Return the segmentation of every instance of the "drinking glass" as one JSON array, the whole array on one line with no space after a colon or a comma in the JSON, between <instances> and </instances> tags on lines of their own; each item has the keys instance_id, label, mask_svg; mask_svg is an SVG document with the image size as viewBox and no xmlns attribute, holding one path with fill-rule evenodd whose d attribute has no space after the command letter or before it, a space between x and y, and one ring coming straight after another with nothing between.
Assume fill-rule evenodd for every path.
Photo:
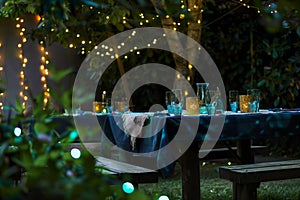
<instances>
[{"instance_id":1,"label":"drinking glass","mask_svg":"<svg viewBox=\"0 0 300 200\"><path fill-rule=\"evenodd\" d=\"M197 88L197 92L196 94L199 99L200 106L201 105L205 105L206 103L210 103L206 101L208 101L208 89L209 83L196 83Z\"/></svg>"},{"instance_id":2,"label":"drinking glass","mask_svg":"<svg viewBox=\"0 0 300 200\"><path fill-rule=\"evenodd\" d=\"M108 113L112 113L112 109L111 98L106 98L106 112Z\"/></svg>"},{"instance_id":3,"label":"drinking glass","mask_svg":"<svg viewBox=\"0 0 300 200\"><path fill-rule=\"evenodd\" d=\"M174 113L176 115L181 115L184 103L184 97L182 89L173 89L172 91L174 95L172 96L174 104L173 103Z\"/></svg>"},{"instance_id":4,"label":"drinking glass","mask_svg":"<svg viewBox=\"0 0 300 200\"><path fill-rule=\"evenodd\" d=\"M259 112L259 109L261 97L261 91L258 89L248 89L247 91L247 95L251 97L250 98L248 104L249 112Z\"/></svg>"},{"instance_id":5,"label":"drinking glass","mask_svg":"<svg viewBox=\"0 0 300 200\"><path fill-rule=\"evenodd\" d=\"M165 96L165 101L167 109L169 114L174 114L174 109L173 104L174 106L175 102L173 102L175 98L175 94L171 91L166 91Z\"/></svg>"},{"instance_id":6,"label":"drinking glass","mask_svg":"<svg viewBox=\"0 0 300 200\"><path fill-rule=\"evenodd\" d=\"M114 112L125 113L123 112L128 112L129 110L129 103L127 99L128 98L120 98L122 99L118 99L113 102L113 108Z\"/></svg>"},{"instance_id":7,"label":"drinking glass","mask_svg":"<svg viewBox=\"0 0 300 200\"><path fill-rule=\"evenodd\" d=\"M238 111L239 99L239 94L238 90L229 90L229 96L228 96L230 107L232 112L236 112Z\"/></svg>"},{"instance_id":8,"label":"drinking glass","mask_svg":"<svg viewBox=\"0 0 300 200\"><path fill-rule=\"evenodd\" d=\"M197 89L197 90L196 94L199 100L200 112L199 110L200 114L207 114L207 109L206 104L207 104L211 103L209 101L208 89L209 83L196 83Z\"/></svg>"},{"instance_id":9,"label":"drinking glass","mask_svg":"<svg viewBox=\"0 0 300 200\"><path fill-rule=\"evenodd\" d=\"M217 88L216 90L208 90L208 94L209 94L207 98L208 99L208 103L205 105L209 105L210 104L212 108L215 108L215 112L219 114L219 113L223 113L224 112L224 108L223 103L221 97L221 93L218 87Z\"/></svg>"}]
</instances>

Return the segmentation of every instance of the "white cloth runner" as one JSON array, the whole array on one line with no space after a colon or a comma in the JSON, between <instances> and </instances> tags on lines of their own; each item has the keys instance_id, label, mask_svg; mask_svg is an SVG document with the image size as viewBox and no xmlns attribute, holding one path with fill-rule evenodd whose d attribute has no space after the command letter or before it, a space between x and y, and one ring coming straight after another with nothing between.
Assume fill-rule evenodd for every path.
<instances>
[{"instance_id":1,"label":"white cloth runner","mask_svg":"<svg viewBox=\"0 0 300 200\"><path fill-rule=\"evenodd\" d=\"M131 136L131 140L130 140L132 148L134 151L136 138L141 136L142 134L142 129L145 121L148 117L150 115L143 113L127 113L122 115L124 132L127 134L129 134Z\"/></svg>"}]
</instances>

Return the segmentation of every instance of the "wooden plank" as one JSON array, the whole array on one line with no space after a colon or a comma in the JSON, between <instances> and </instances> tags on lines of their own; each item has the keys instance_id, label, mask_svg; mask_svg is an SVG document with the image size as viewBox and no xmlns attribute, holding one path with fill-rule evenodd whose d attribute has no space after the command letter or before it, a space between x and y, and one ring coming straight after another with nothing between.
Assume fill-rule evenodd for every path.
<instances>
[{"instance_id":1,"label":"wooden plank","mask_svg":"<svg viewBox=\"0 0 300 200\"><path fill-rule=\"evenodd\" d=\"M104 167L104 169L103 173L113 175L122 180L127 181L131 181L136 184L141 183L153 183L158 182L158 178L159 174L157 171L133 165L123 162L117 161L115 160L102 157L97 157L97 159L96 166L100 167Z\"/></svg>"},{"instance_id":2,"label":"wooden plank","mask_svg":"<svg viewBox=\"0 0 300 200\"><path fill-rule=\"evenodd\" d=\"M222 166L222 168L227 168L233 170L233 169L237 170L244 169L255 168L259 168L271 166L278 166L289 165L300 164L300 160L288 160L284 161L277 161L267 162L251 164L240 165L226 166Z\"/></svg>"},{"instance_id":3,"label":"wooden plank","mask_svg":"<svg viewBox=\"0 0 300 200\"><path fill-rule=\"evenodd\" d=\"M129 164L124 162L118 161L115 160L102 157L96 157L97 161L96 166L101 166L117 173L157 173L157 171L150 169L142 167Z\"/></svg>"},{"instance_id":4,"label":"wooden plank","mask_svg":"<svg viewBox=\"0 0 300 200\"><path fill-rule=\"evenodd\" d=\"M286 161L276 162L262 163L247 165L240 166L236 166L220 167L219 169L220 177L226 179L227 179L240 184L257 183L261 182L279 180L296 178L300 178L300 162L298 159L293 161Z\"/></svg>"}]
</instances>

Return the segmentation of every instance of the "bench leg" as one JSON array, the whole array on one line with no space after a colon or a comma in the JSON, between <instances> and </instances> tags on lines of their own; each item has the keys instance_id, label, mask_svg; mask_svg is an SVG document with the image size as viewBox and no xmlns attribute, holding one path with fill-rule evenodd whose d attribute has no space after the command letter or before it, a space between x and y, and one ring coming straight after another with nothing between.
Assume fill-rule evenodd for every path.
<instances>
[{"instance_id":1,"label":"bench leg","mask_svg":"<svg viewBox=\"0 0 300 200\"><path fill-rule=\"evenodd\" d=\"M247 184L243 184L233 183L233 200L257 200L257 188L259 187L260 183Z\"/></svg>"},{"instance_id":2,"label":"bench leg","mask_svg":"<svg viewBox=\"0 0 300 200\"><path fill-rule=\"evenodd\" d=\"M238 140L237 143L237 153L240 158L240 164L245 164L254 163L254 156L251 149L251 145L252 141L250 140Z\"/></svg>"}]
</instances>

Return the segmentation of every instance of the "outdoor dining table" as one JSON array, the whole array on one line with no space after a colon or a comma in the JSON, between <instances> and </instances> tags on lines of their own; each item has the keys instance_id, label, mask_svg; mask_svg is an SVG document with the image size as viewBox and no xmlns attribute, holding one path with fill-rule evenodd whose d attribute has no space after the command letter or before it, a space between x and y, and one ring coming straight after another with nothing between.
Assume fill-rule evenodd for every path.
<instances>
[{"instance_id":1,"label":"outdoor dining table","mask_svg":"<svg viewBox=\"0 0 300 200\"><path fill-rule=\"evenodd\" d=\"M74 116L76 127L80 132L84 132L83 136L79 134L83 142L95 141L116 146L123 151L137 155L145 153L154 159L158 168L165 178L174 168L174 163L179 160L181 164L182 180L182 199L187 200L196 200L200 199L200 189L199 150L206 142L227 141L231 141L237 144L237 151L242 163L250 163L254 162L251 152L251 140L264 140L284 136L300 135L300 110L294 109L292 110L281 110L267 111L255 113L227 113L215 115L179 116L157 115L151 115L145 122L145 128L143 133L151 132L154 133L142 138L136 138L134 146L133 146L130 134L124 132L122 127L123 119L121 114L112 114L98 115L86 114ZM180 143L185 144L173 152L162 150L173 141L175 141L175 146ZM101 128L101 132L95 136L89 122L91 125L96 118ZM100 152L103 151L103 155L108 152L108 147L104 145ZM196 132L191 134L195 129L191 128L194 124L196 119ZM178 131L185 132L177 138ZM179 149L187 145L186 149ZM188 139L188 142L184 143Z\"/></svg>"}]
</instances>

